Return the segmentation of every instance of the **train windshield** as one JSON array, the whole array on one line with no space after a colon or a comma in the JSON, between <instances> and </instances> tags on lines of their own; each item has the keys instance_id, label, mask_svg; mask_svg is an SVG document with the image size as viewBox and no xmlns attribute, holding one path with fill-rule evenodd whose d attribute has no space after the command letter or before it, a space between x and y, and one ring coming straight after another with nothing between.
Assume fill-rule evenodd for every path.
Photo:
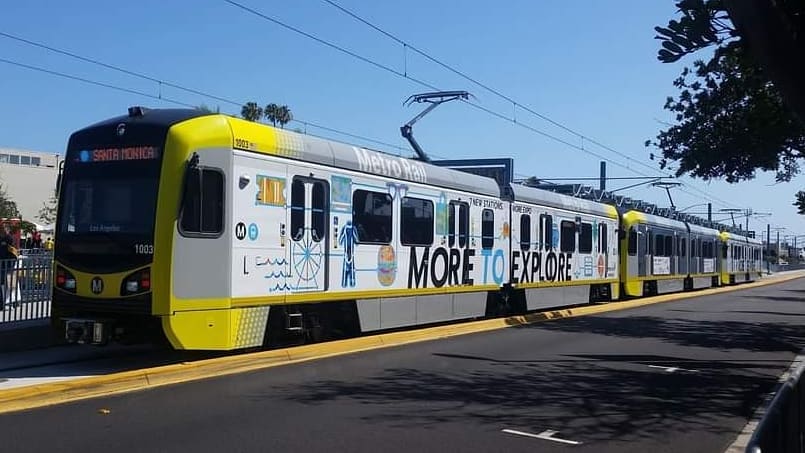
<instances>
[{"instance_id":1,"label":"train windshield","mask_svg":"<svg viewBox=\"0 0 805 453\"><path fill-rule=\"evenodd\" d=\"M56 234L56 255L66 264L85 270L123 268L147 264L151 259L161 158L157 159L158 149L151 147L131 147L124 148L68 151L61 185Z\"/></svg>"},{"instance_id":2,"label":"train windshield","mask_svg":"<svg viewBox=\"0 0 805 453\"><path fill-rule=\"evenodd\" d=\"M81 234L106 233L117 233L141 235L151 235L153 231L157 181L153 178L135 176L117 177L107 174L92 178L78 178L65 181L62 215L59 224L58 234L71 233Z\"/></svg>"}]
</instances>

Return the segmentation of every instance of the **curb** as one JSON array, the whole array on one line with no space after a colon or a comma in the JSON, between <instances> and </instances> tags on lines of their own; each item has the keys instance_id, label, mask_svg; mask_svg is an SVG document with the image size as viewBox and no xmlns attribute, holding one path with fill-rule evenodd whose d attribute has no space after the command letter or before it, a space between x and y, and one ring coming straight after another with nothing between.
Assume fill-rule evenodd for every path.
<instances>
[{"instance_id":1,"label":"curb","mask_svg":"<svg viewBox=\"0 0 805 453\"><path fill-rule=\"evenodd\" d=\"M377 349L434 340L531 324L544 321L623 310L661 303L748 289L780 283L804 277L805 273L799 273L733 286L657 296L641 299L535 313L519 316L475 321L408 331L394 332L310 345L207 359L115 373L99 376L52 383L38 384L0 391L0 414L18 411L102 396L106 396L169 385L240 373Z\"/></svg>"},{"instance_id":2,"label":"curb","mask_svg":"<svg viewBox=\"0 0 805 453\"><path fill-rule=\"evenodd\" d=\"M778 379L773 389L764 396L759 406L754 412L742 430L731 445L723 453L741 453L745 452L752 437L763 419L769 411L773 400L788 380L800 367L805 366L805 348L798 353L788 368Z\"/></svg>"}]
</instances>

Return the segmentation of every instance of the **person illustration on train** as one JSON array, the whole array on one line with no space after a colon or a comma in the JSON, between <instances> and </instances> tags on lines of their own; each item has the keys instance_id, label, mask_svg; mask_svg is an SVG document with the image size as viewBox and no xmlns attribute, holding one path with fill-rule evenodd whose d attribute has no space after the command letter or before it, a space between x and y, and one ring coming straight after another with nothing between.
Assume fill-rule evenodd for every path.
<instances>
[{"instance_id":1,"label":"person illustration on train","mask_svg":"<svg viewBox=\"0 0 805 453\"><path fill-rule=\"evenodd\" d=\"M358 243L359 239L357 229L351 221L347 221L340 233L338 241L343 248L342 281L342 287L356 287L354 255L354 248Z\"/></svg>"}]
</instances>

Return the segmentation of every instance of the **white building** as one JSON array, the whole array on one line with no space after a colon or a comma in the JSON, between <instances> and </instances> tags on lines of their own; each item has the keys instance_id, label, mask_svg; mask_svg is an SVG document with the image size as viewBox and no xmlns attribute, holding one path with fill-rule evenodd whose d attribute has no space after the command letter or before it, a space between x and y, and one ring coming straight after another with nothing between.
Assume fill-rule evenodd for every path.
<instances>
[{"instance_id":1,"label":"white building","mask_svg":"<svg viewBox=\"0 0 805 453\"><path fill-rule=\"evenodd\" d=\"M44 203L48 202L55 194L55 189L61 155L54 153L47 153L0 147L0 184L8 197L15 202L22 218L35 223L42 223L36 218Z\"/></svg>"}]
</instances>

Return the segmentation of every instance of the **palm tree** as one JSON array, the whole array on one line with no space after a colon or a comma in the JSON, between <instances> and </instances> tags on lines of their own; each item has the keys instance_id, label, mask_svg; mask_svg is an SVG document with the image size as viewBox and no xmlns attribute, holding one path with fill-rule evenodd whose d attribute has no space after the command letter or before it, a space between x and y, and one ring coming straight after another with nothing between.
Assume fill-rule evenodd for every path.
<instances>
[{"instance_id":1,"label":"palm tree","mask_svg":"<svg viewBox=\"0 0 805 453\"><path fill-rule=\"evenodd\" d=\"M291 121L293 118L291 111L287 105L283 105L278 108L276 114L276 122L279 123L281 128L284 128L284 125Z\"/></svg>"},{"instance_id":2,"label":"palm tree","mask_svg":"<svg viewBox=\"0 0 805 453\"><path fill-rule=\"evenodd\" d=\"M280 107L276 103L271 103L265 106L263 111L265 118L270 121L275 127L278 121L278 115Z\"/></svg>"},{"instance_id":3,"label":"palm tree","mask_svg":"<svg viewBox=\"0 0 805 453\"><path fill-rule=\"evenodd\" d=\"M242 106L241 115L244 119L255 122L259 121L263 116L263 109L254 102L249 102Z\"/></svg>"}]
</instances>

